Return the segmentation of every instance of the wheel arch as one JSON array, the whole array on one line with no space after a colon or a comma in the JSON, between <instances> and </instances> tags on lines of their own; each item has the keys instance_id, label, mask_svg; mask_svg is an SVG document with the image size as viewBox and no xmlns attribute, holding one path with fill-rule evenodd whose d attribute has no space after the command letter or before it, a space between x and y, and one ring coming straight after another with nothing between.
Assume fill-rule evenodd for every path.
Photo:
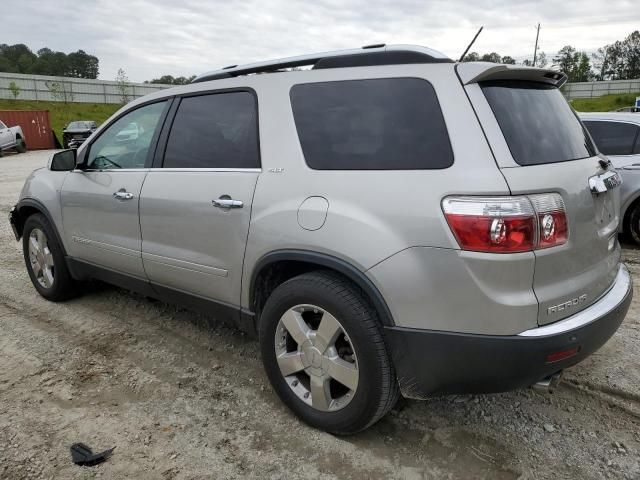
<instances>
[{"instance_id":1,"label":"wheel arch","mask_svg":"<svg viewBox=\"0 0 640 480\"><path fill-rule=\"evenodd\" d=\"M381 293L369 278L360 270L345 260L327 254L311 251L290 249L274 251L264 255L256 263L252 272L249 284L249 308L256 313L256 318L258 322L261 309L272 291L283 282L300 274L319 269L334 271L352 282L359 287L375 309L381 322L385 326L395 326L390 310Z\"/></svg>"},{"instance_id":2,"label":"wheel arch","mask_svg":"<svg viewBox=\"0 0 640 480\"><path fill-rule=\"evenodd\" d=\"M61 248L65 257L67 256L66 250L56 226L56 224L47 208L40 201L30 198L26 198L19 201L16 207L18 213L16 227L21 238L22 237L25 223L30 216L38 213L44 215L51 226L56 236L57 241Z\"/></svg>"}]
</instances>

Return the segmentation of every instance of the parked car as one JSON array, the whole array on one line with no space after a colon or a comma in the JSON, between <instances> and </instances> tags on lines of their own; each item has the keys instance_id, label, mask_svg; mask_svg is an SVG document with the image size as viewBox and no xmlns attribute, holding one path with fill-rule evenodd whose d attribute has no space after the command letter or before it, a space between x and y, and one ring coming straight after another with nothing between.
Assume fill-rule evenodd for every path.
<instances>
[{"instance_id":1,"label":"parked car","mask_svg":"<svg viewBox=\"0 0 640 480\"><path fill-rule=\"evenodd\" d=\"M631 278L621 261L618 240L619 176L598 153L559 89L567 77L557 71L487 63L456 63L428 47L377 46L228 68L199 76L194 83L151 94L126 105L78 149L55 153L48 167L31 175L10 215L16 238L22 240L26 267L36 290L47 299L61 301L78 293L77 283L94 277L149 296L184 304L257 335L266 374L283 402L308 424L340 435L362 431L386 414L400 396L422 398L445 393L496 392L556 382L561 372L598 350L620 326L632 298ZM143 134L120 140L133 123ZM311 70L282 71L307 64Z\"/></svg>"},{"instance_id":2,"label":"parked car","mask_svg":"<svg viewBox=\"0 0 640 480\"><path fill-rule=\"evenodd\" d=\"M64 148L77 148L97 129L97 125L95 121L71 121L63 130L63 144Z\"/></svg>"},{"instance_id":3,"label":"parked car","mask_svg":"<svg viewBox=\"0 0 640 480\"><path fill-rule=\"evenodd\" d=\"M3 151L14 150L19 153L23 153L27 151L27 147L24 134L20 126L8 127L0 120L0 157L2 157Z\"/></svg>"},{"instance_id":4,"label":"parked car","mask_svg":"<svg viewBox=\"0 0 640 480\"><path fill-rule=\"evenodd\" d=\"M640 115L633 113L604 112L602 113L579 113L580 117L590 133L600 152L608 157L620 174L623 180L621 191L621 220L619 230L631 241L640 245Z\"/></svg>"}]
</instances>

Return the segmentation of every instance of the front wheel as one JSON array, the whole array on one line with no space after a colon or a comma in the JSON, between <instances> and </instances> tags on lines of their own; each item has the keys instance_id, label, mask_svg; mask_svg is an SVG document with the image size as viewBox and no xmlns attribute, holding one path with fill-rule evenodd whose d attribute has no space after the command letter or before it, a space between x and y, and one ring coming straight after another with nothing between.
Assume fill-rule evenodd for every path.
<instances>
[{"instance_id":1,"label":"front wheel","mask_svg":"<svg viewBox=\"0 0 640 480\"><path fill-rule=\"evenodd\" d=\"M388 355L376 313L356 287L341 277L330 272L317 271L301 275L278 286L267 301L260 319L260 339L263 362L268 376L279 397L295 414L310 425L335 434L352 434L365 429L383 417L398 399L399 393L394 371Z\"/></svg>"},{"instance_id":2,"label":"front wheel","mask_svg":"<svg viewBox=\"0 0 640 480\"><path fill-rule=\"evenodd\" d=\"M27 150L27 148L26 144L23 139L18 139L17 142L16 147L16 151L19 153L25 153Z\"/></svg>"},{"instance_id":3,"label":"front wheel","mask_svg":"<svg viewBox=\"0 0 640 480\"><path fill-rule=\"evenodd\" d=\"M76 292L75 284L68 270L62 249L58 241L52 226L42 214L33 214L26 220L23 231L23 252L26 265L31 281L38 292L45 298L52 301L60 301L68 299L74 296Z\"/></svg>"}]
</instances>

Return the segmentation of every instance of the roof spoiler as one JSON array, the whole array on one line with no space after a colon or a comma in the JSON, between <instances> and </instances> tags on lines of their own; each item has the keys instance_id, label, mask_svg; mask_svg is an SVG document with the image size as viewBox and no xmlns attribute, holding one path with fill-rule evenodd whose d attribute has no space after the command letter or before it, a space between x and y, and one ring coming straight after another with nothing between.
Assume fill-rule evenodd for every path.
<instances>
[{"instance_id":1,"label":"roof spoiler","mask_svg":"<svg viewBox=\"0 0 640 480\"><path fill-rule=\"evenodd\" d=\"M489 63L490 62L470 62L466 63L461 63L456 66L459 77L463 84L466 85L483 81L502 80L521 80L539 82L549 84L559 88L566 83L567 77L564 73L548 69L544 69L531 67Z\"/></svg>"}]
</instances>

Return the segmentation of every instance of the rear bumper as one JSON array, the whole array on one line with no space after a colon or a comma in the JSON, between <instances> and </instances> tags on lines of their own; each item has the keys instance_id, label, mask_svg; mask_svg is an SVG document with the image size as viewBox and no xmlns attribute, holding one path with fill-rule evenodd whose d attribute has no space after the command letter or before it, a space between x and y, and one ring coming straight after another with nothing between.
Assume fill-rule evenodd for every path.
<instances>
[{"instance_id":1,"label":"rear bumper","mask_svg":"<svg viewBox=\"0 0 640 480\"><path fill-rule=\"evenodd\" d=\"M469 334L395 327L385 327L386 338L391 351L400 387L404 396L411 398L424 398L431 395L451 393L486 393L506 391L531 385L542 379L578 363L601 347L616 331L625 317L632 298L632 282L628 270L621 264L616 279L609 291L591 306L575 315L553 324L525 331L514 336L500 336ZM549 363L547 356L551 354L576 348L578 353L569 358Z\"/></svg>"}]
</instances>

